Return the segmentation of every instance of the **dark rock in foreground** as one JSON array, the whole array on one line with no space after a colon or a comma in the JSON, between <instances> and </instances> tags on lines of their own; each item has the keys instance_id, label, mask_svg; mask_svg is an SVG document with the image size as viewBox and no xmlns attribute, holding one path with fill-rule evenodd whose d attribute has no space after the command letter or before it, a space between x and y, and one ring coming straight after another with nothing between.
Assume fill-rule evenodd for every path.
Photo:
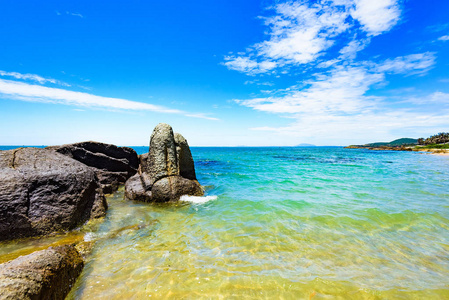
<instances>
[{"instance_id":1,"label":"dark rock in foreground","mask_svg":"<svg viewBox=\"0 0 449 300\"><path fill-rule=\"evenodd\" d=\"M92 217L100 217L105 215L107 204L99 186L97 177L93 169L76 160L50 150L33 148L21 148L13 150L0 152L0 240L31 236L41 235L57 231L72 229L78 225Z\"/></svg>"},{"instance_id":2,"label":"dark rock in foreground","mask_svg":"<svg viewBox=\"0 0 449 300\"><path fill-rule=\"evenodd\" d=\"M64 299L77 279L83 268L84 264L80 255L73 246L59 246L61 247L50 248L30 254L0 265L0 299L4 300L55 299Z\"/></svg>"},{"instance_id":3,"label":"dark rock in foreground","mask_svg":"<svg viewBox=\"0 0 449 300\"><path fill-rule=\"evenodd\" d=\"M94 168L102 187L104 193L111 193L117 190L118 186L126 182L126 180L136 173L139 166L139 160L135 150L128 147L120 147L113 145L96 142L89 141L59 146L46 147L79 161L88 166Z\"/></svg>"},{"instance_id":4,"label":"dark rock in foreground","mask_svg":"<svg viewBox=\"0 0 449 300\"><path fill-rule=\"evenodd\" d=\"M129 199L150 202L159 202L178 201L182 195L190 195L199 196L203 195L203 191L196 178L193 159L186 139L178 133L174 134L170 125L162 123L156 126L151 136L149 153L140 156L140 166L137 174L132 177L126 182L125 189L125 197Z\"/></svg>"}]
</instances>

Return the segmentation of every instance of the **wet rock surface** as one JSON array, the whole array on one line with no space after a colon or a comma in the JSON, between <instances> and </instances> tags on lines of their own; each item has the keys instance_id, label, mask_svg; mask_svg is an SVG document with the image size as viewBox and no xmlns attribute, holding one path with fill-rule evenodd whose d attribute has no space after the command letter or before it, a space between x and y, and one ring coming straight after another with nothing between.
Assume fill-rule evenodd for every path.
<instances>
[{"instance_id":1,"label":"wet rock surface","mask_svg":"<svg viewBox=\"0 0 449 300\"><path fill-rule=\"evenodd\" d=\"M72 246L65 246L53 247L24 256L18 258L9 262L0 264L0 299L5 300L46 299L63 300L66 296L82 270L84 265L82 258L76 249Z\"/></svg>"},{"instance_id":2,"label":"wet rock surface","mask_svg":"<svg viewBox=\"0 0 449 300\"><path fill-rule=\"evenodd\" d=\"M107 205L94 170L80 162L56 152L44 149L30 148L20 148L14 150L0 151L0 240L47 234L51 232L72 229L92 217L104 217Z\"/></svg>"},{"instance_id":3,"label":"wet rock surface","mask_svg":"<svg viewBox=\"0 0 449 300\"><path fill-rule=\"evenodd\" d=\"M113 145L90 141L78 143L57 146L52 146L47 148L70 157L90 167L94 168L104 193L111 193L117 190L118 186L126 182L126 180L136 173L139 166L139 159L135 151L128 147L120 147Z\"/></svg>"},{"instance_id":4,"label":"wet rock surface","mask_svg":"<svg viewBox=\"0 0 449 300\"><path fill-rule=\"evenodd\" d=\"M203 192L201 187L197 180L193 180L187 179L180 176L169 176L161 179L156 182L153 186L151 191L152 193L152 200L156 202L162 202L175 201L179 200L182 195L202 196Z\"/></svg>"},{"instance_id":5,"label":"wet rock surface","mask_svg":"<svg viewBox=\"0 0 449 300\"><path fill-rule=\"evenodd\" d=\"M196 179L194 163L187 141L181 134L174 134L170 125L162 123L156 126L151 136L150 143L149 153L139 156L140 164L137 174L128 180L125 186L125 197L131 200L136 200L150 202L159 202L178 201L182 195L192 195L199 196L203 195L203 191L200 185Z\"/></svg>"}]
</instances>

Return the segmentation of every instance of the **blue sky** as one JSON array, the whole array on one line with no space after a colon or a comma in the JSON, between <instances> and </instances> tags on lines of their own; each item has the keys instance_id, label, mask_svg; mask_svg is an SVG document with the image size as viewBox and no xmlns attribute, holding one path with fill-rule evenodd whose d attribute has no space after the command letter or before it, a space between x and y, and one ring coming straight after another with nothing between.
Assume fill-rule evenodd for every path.
<instances>
[{"instance_id":1,"label":"blue sky","mask_svg":"<svg viewBox=\"0 0 449 300\"><path fill-rule=\"evenodd\" d=\"M195 146L285 146L307 143L319 145L342 145L391 140L402 137L425 137L449 129L449 1L390 0L276 1L261 0L174 1L19 1L0 1L0 145L49 145L91 140L122 145L147 145L152 129L160 122L169 123Z\"/></svg>"}]
</instances>

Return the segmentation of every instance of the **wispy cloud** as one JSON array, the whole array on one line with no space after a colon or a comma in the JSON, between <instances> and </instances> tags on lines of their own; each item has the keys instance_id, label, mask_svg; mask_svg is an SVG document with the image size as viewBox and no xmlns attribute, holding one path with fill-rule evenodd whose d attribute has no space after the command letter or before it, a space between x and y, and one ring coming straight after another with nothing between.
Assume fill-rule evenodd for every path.
<instances>
[{"instance_id":1,"label":"wispy cloud","mask_svg":"<svg viewBox=\"0 0 449 300\"><path fill-rule=\"evenodd\" d=\"M184 111L151 104L123 99L99 96L87 93L71 91L63 89L30 84L16 81L0 79L0 97L26 101L47 103L62 104L90 108L88 107L97 108L115 109L122 110L147 111L151 111L163 113L180 114L191 117L213 120L219 120L205 114L189 113Z\"/></svg>"},{"instance_id":2,"label":"wispy cloud","mask_svg":"<svg viewBox=\"0 0 449 300\"><path fill-rule=\"evenodd\" d=\"M275 72L277 68L287 66L299 66L315 62L326 54L330 48L336 45L336 39L345 40L343 33L351 32L353 36L340 51L340 59L355 59L357 52L362 50L370 43L371 37L379 35L390 30L399 22L401 15L399 0L325 0L317 2L309 3L309 1L290 1L278 4L270 8L275 13L272 17L264 18L268 31L268 39L249 47L245 53L232 54L225 56L223 64L232 70L236 70L251 75Z\"/></svg>"},{"instance_id":3,"label":"wispy cloud","mask_svg":"<svg viewBox=\"0 0 449 300\"><path fill-rule=\"evenodd\" d=\"M339 113L347 114L361 111L372 107L378 98L371 96L365 96L366 92L373 86L377 84L386 83L385 78L386 74L423 74L429 70L435 63L435 57L434 53L426 52L427 53L416 54L390 59L377 64L369 62L361 62L353 66L344 66L338 65L332 69L329 73L321 73L315 74L315 78L304 82L302 86L307 86L305 89L300 86L293 86L287 89L276 91L284 95L273 97L260 98L245 100L235 100L239 104L263 111L275 113L321 113L326 112L334 114Z\"/></svg>"},{"instance_id":4,"label":"wispy cloud","mask_svg":"<svg viewBox=\"0 0 449 300\"><path fill-rule=\"evenodd\" d=\"M253 84L259 86L274 86L274 83L265 81L260 81L257 79L253 79L255 80L248 80L243 83L246 85L251 85Z\"/></svg>"},{"instance_id":5,"label":"wispy cloud","mask_svg":"<svg viewBox=\"0 0 449 300\"><path fill-rule=\"evenodd\" d=\"M436 53L431 51L383 59L372 54L372 60L356 60L360 52L367 48L375 38L392 30L402 20L402 0L336 0L306 1L300 0L281 2L269 8L275 15L264 19L268 36L266 40L249 46L246 52L227 55L224 63L229 69L236 70L257 77L249 82L256 82L258 74L274 74L279 77L286 73L293 79L296 75L299 81L290 87L266 91L261 89L259 97L233 100L238 104L260 111L275 114L293 121L287 126L262 126L251 129L275 132L280 135L286 135L304 138L311 142L325 135L327 140L347 141L349 135L356 140L371 140L389 138L393 129L410 130L416 136L418 128L429 128L433 126L449 126L449 94L441 92L429 92L421 97L392 94L391 98L386 96L390 77L425 76L436 65ZM269 68L260 66L266 62L270 62ZM383 94L376 93L374 89L382 89ZM445 41L447 36L442 36L440 40Z\"/></svg>"},{"instance_id":6,"label":"wispy cloud","mask_svg":"<svg viewBox=\"0 0 449 300\"><path fill-rule=\"evenodd\" d=\"M297 120L288 127L259 127L254 129L273 131L285 134L305 136L303 130L307 129L307 135L312 136L326 131L330 134L337 128L342 130L349 126L361 126L360 128L373 129L369 122L383 120L386 130L388 124L403 127L410 123L404 116L416 118L423 116L420 108L415 111L409 109L393 110L393 104L383 97L369 95L368 91L374 87L387 84L386 76L396 74L413 74L422 75L434 65L436 56L432 53L428 52L386 60L377 64L370 62L361 62L351 65L337 65L327 72L315 74L314 78L302 83L283 90L277 90L274 95L259 98L240 100L235 100L236 103L261 111L278 114ZM449 112L449 98L447 94L439 93L420 99L420 104L439 103ZM449 123L445 118L436 118L442 123ZM437 112L427 114L427 116L443 113L444 109ZM350 129L351 135L354 130L358 132L358 127ZM412 100L418 105L418 99ZM404 101L407 99L401 99L397 101Z\"/></svg>"},{"instance_id":7,"label":"wispy cloud","mask_svg":"<svg viewBox=\"0 0 449 300\"><path fill-rule=\"evenodd\" d=\"M266 61L258 62L247 57L224 56L225 61L223 64L229 68L229 69L238 71L252 75L256 74L265 73L277 67L277 64L271 61Z\"/></svg>"},{"instance_id":8,"label":"wispy cloud","mask_svg":"<svg viewBox=\"0 0 449 300\"><path fill-rule=\"evenodd\" d=\"M79 13L74 13L66 11L66 14L69 15L78 17L83 18L85 17L81 14Z\"/></svg>"},{"instance_id":9,"label":"wispy cloud","mask_svg":"<svg viewBox=\"0 0 449 300\"><path fill-rule=\"evenodd\" d=\"M378 66L378 71L383 72L388 72L397 74L401 74L414 75L419 74L423 75L427 73L435 64L436 57L434 52L424 52L426 53L414 54L387 60Z\"/></svg>"},{"instance_id":10,"label":"wispy cloud","mask_svg":"<svg viewBox=\"0 0 449 300\"><path fill-rule=\"evenodd\" d=\"M438 40L443 41L449 41L449 35L446 35L442 36L439 38L438 39Z\"/></svg>"},{"instance_id":11,"label":"wispy cloud","mask_svg":"<svg viewBox=\"0 0 449 300\"><path fill-rule=\"evenodd\" d=\"M51 83L63 86L69 87L72 86L66 83L55 79L49 78L45 78L41 76L34 74L23 74L16 72L8 72L0 70L0 76L7 77L11 77L22 80L29 80L37 82L41 84Z\"/></svg>"},{"instance_id":12,"label":"wispy cloud","mask_svg":"<svg viewBox=\"0 0 449 300\"><path fill-rule=\"evenodd\" d=\"M85 17L81 14L76 12L76 13L71 12L67 11L65 11L65 14L71 16L75 16L80 18L84 18ZM64 13L60 13L62 12L56 10L56 12L55 10L56 15L60 16Z\"/></svg>"}]
</instances>

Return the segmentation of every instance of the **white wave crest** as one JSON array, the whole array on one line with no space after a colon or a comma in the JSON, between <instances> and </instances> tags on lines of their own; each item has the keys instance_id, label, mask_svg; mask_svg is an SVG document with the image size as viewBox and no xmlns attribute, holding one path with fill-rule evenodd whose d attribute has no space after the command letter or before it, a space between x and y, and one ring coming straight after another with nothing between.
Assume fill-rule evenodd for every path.
<instances>
[{"instance_id":1,"label":"white wave crest","mask_svg":"<svg viewBox=\"0 0 449 300\"><path fill-rule=\"evenodd\" d=\"M191 203L200 204L215 200L219 197L215 196L194 196L184 195L180 197L180 201L191 202Z\"/></svg>"},{"instance_id":2,"label":"white wave crest","mask_svg":"<svg viewBox=\"0 0 449 300\"><path fill-rule=\"evenodd\" d=\"M84 241L87 242L95 240L95 234L91 232L89 232L85 234L84 237Z\"/></svg>"}]
</instances>

